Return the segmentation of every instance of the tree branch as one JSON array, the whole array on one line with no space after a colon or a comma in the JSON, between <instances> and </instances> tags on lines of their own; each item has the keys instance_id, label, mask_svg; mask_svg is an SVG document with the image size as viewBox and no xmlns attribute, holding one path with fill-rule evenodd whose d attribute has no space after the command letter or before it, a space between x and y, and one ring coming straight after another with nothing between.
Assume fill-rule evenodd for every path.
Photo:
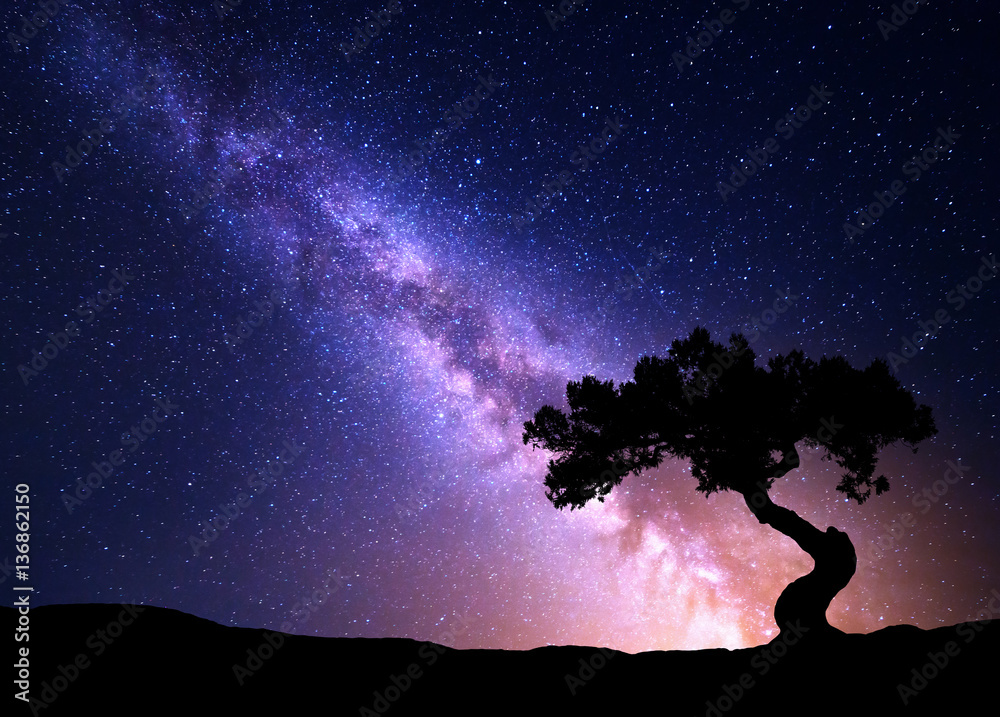
<instances>
[{"instance_id":1,"label":"tree branch","mask_svg":"<svg viewBox=\"0 0 1000 717\"><path fill-rule=\"evenodd\" d=\"M824 533L790 509L776 505L771 499L765 490L759 490L743 493L745 501L748 507L761 524L767 524L791 538L806 552L815 560L820 549Z\"/></svg>"}]
</instances>

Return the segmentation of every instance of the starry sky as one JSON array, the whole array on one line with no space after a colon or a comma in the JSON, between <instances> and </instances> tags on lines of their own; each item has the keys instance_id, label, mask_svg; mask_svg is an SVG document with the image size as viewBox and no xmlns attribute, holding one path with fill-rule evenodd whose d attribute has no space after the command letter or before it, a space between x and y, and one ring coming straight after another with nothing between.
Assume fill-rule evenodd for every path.
<instances>
[{"instance_id":1,"label":"starry sky","mask_svg":"<svg viewBox=\"0 0 1000 717\"><path fill-rule=\"evenodd\" d=\"M547 644L599 645L627 651L752 646L774 637L773 603L786 584L811 569L812 560L788 538L756 522L735 493L704 497L681 460L626 479L604 503L558 512L543 495L547 453L522 444L523 424L545 403L564 408L566 383L588 375L625 382L641 355L657 355L701 325L718 341L743 331L760 361L800 347L810 358L839 354L858 367L891 355L899 382L933 410L940 433L913 452L893 446L880 454L892 490L859 506L836 492L837 467L804 450L802 467L776 483L771 497L816 524L846 530L859 552L858 573L829 609L833 625L860 633L903 622L928 628L975 618L1000 580L997 319L1000 289L989 263L997 250L997 16L990 1L932 2L895 18L892 2L710 1L570 3L417 2L88 2L63 5L39 27L22 26L39 5L13 0L0 15L6 39L0 53L0 212L4 490L30 485L34 604L132 602L173 608L227 624L322 636L406 637L472 648L527 649ZM0 556L13 564L13 528L7 528ZM224 521L222 505L238 502L240 513ZM380 16L370 39L356 28Z\"/></svg>"}]
</instances>

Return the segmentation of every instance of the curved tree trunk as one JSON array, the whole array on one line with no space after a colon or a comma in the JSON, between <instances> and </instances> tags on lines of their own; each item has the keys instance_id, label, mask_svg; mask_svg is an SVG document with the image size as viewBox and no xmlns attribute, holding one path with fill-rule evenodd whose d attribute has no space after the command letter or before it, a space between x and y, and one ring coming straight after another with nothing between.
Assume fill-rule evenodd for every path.
<instances>
[{"instance_id":1,"label":"curved tree trunk","mask_svg":"<svg viewBox=\"0 0 1000 717\"><path fill-rule=\"evenodd\" d=\"M765 490L743 493L747 505L760 523L767 524L791 538L815 560L815 566L811 572L788 584L775 603L774 617L782 634L794 629L816 635L840 633L827 622L826 612L832 600L849 582L856 571L857 559L853 544L846 534L830 526L824 533L789 509L774 504Z\"/></svg>"}]
</instances>

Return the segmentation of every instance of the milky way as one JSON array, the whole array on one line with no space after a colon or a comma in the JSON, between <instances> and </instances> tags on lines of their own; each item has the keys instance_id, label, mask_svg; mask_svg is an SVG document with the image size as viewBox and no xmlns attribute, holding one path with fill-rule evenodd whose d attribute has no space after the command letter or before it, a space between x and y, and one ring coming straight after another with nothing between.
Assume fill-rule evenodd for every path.
<instances>
[{"instance_id":1,"label":"milky way","mask_svg":"<svg viewBox=\"0 0 1000 717\"><path fill-rule=\"evenodd\" d=\"M38 604L126 601L178 609L223 623L321 635L453 640L458 647L526 649L546 644L589 644L631 651L750 646L776 635L772 609L782 588L813 565L791 540L754 520L738 495L701 496L685 462L671 462L623 482L604 503L558 512L543 494L548 455L522 443L523 424L545 403L564 408L566 383L589 374L626 382L636 362L704 325L716 341L742 330L761 360L799 347L812 358L839 353L859 367L883 357L919 402L931 405L940 434L918 449L886 448L879 465L893 489L859 507L836 493L837 467L804 450L802 467L777 483L772 497L822 528L832 524L849 533L860 555L857 575L830 607L832 624L861 633L903 622L929 627L973 619L998 585L997 312L1000 283L984 279L996 250L996 13L988 3L936 2L891 25L892 4L721 3L578 3L571 14L528 2L405 3L361 46L355 29L385 7L358 3L105 3L65 5L29 38L21 22L39 7L17 0L2 15L4 31L25 34L3 48L0 245L3 249L6 485L31 485L33 581ZM950 128L952 140L929 162L925 149ZM909 348L941 308L933 336ZM55 355L48 334L63 331L68 339ZM113 271L136 277L112 293ZM878 205L897 179L907 191ZM721 27L701 48L694 37Z\"/></svg>"}]
</instances>

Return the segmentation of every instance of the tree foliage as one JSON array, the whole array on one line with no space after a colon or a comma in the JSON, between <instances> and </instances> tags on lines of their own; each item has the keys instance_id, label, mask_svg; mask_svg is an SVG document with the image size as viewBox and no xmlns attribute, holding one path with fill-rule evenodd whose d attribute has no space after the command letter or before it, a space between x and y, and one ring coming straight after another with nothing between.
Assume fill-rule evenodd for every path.
<instances>
[{"instance_id":1,"label":"tree foliage","mask_svg":"<svg viewBox=\"0 0 1000 717\"><path fill-rule=\"evenodd\" d=\"M600 382L592 375L566 385L569 414L546 404L524 426L523 441L559 455L548 463L546 496L558 508L579 508L595 497L601 502L625 475L658 466L668 455L689 460L700 491L707 495L727 489L747 495L762 482L768 487L798 462L796 444L825 449L824 460L834 460L845 471L836 489L862 505L874 489L877 496L890 488L886 476L874 477L879 450L898 441L910 447L937 433L928 405L919 405L890 373L888 365L879 358L863 369L854 369L842 356L811 361L798 350L769 359L766 369L755 364L755 354L742 334L732 334L728 347L711 341L708 331L697 327L685 341L675 340L665 358L644 355L635 366L633 380L615 387L613 381Z\"/></svg>"}]
</instances>

